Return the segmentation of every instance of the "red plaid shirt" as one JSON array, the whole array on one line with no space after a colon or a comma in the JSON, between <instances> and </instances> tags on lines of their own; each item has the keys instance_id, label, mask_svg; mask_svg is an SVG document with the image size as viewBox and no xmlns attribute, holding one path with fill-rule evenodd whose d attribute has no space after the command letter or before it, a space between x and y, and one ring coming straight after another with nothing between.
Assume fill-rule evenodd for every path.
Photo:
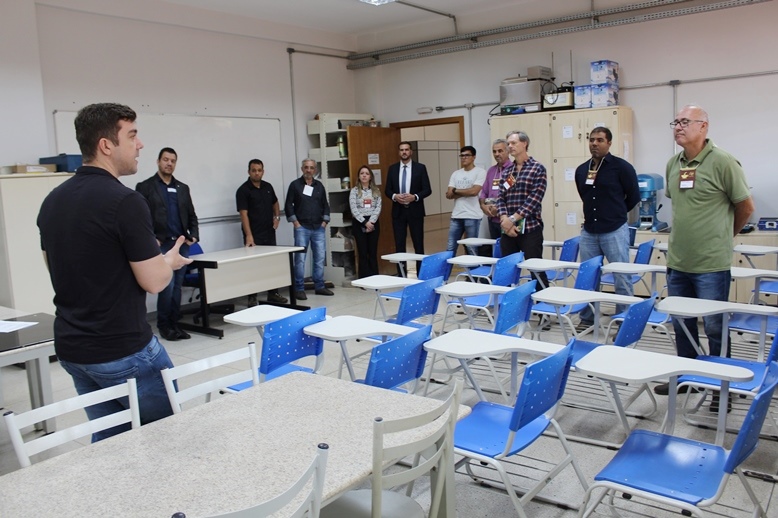
<instances>
[{"instance_id":1,"label":"red plaid shirt","mask_svg":"<svg viewBox=\"0 0 778 518\"><path fill-rule=\"evenodd\" d=\"M530 156L518 170L515 163L503 170L501 177L500 194L497 202L497 206L500 216L509 216L515 213L523 216L526 220L524 232L528 233L541 228L542 224L541 212L542 202L547 186L547 177L546 168ZM510 188L506 189L506 183L509 177L513 177L514 183Z\"/></svg>"}]
</instances>

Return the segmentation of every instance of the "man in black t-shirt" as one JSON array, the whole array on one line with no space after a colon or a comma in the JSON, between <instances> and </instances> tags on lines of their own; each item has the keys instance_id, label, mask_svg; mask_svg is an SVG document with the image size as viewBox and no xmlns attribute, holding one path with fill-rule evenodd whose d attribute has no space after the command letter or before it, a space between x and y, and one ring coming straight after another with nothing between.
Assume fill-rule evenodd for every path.
<instances>
[{"instance_id":1,"label":"man in black t-shirt","mask_svg":"<svg viewBox=\"0 0 778 518\"><path fill-rule=\"evenodd\" d=\"M248 173L249 179L239 187L236 193L236 204L240 217L245 246L263 245L276 246L276 233L280 220L280 210L278 200L271 184L262 181L264 173L264 163L258 159L252 159L249 163ZM285 304L289 301L278 293L278 289L268 290L267 301L277 303ZM256 295L249 295L249 306L255 306L257 301Z\"/></svg>"},{"instance_id":2,"label":"man in black t-shirt","mask_svg":"<svg viewBox=\"0 0 778 518\"><path fill-rule=\"evenodd\" d=\"M110 103L89 105L80 111L75 120L76 135L85 163L73 177L52 191L43 202L37 221L41 237L41 243L55 293L56 318L54 328L55 350L62 366L73 378L76 390L80 394L123 383L129 378L136 378L139 398L141 420L144 424L167 416L173 413L160 374L161 369L172 366L171 360L146 321L146 292L158 293L168 285L174 271L191 262L178 253L184 238L180 238L166 254L162 255L154 235L148 205L142 196L119 182L119 177L137 173L137 158L143 145L137 135L134 111L126 106ZM90 421L123 410L122 400L114 400L85 408ZM93 443L130 428L127 424L92 435Z\"/></svg>"}]
</instances>

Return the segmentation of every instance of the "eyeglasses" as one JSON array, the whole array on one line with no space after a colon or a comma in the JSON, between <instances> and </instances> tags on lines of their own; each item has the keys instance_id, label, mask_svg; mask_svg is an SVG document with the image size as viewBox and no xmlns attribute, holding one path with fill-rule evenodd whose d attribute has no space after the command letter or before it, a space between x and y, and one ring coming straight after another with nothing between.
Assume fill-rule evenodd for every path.
<instances>
[{"instance_id":1,"label":"eyeglasses","mask_svg":"<svg viewBox=\"0 0 778 518\"><path fill-rule=\"evenodd\" d=\"M672 128L674 128L678 125L682 128L684 128L688 127L691 123L698 122L702 123L707 121L701 120L697 120L682 119L678 120L674 120L673 122L669 123Z\"/></svg>"},{"instance_id":2,"label":"eyeglasses","mask_svg":"<svg viewBox=\"0 0 778 518\"><path fill-rule=\"evenodd\" d=\"M461 154L460 153L459 158L465 158L472 157L475 155L469 154Z\"/></svg>"}]
</instances>

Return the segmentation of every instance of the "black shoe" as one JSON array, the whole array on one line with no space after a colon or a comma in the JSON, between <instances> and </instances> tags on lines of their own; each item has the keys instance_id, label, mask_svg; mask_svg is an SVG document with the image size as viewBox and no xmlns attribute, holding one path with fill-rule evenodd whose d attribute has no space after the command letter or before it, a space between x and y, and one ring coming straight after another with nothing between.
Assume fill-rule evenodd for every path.
<instances>
[{"instance_id":1,"label":"black shoe","mask_svg":"<svg viewBox=\"0 0 778 518\"><path fill-rule=\"evenodd\" d=\"M284 297L279 294L280 293L274 292L276 293L268 293L267 300L269 302L281 304L287 304L288 300Z\"/></svg>"},{"instance_id":2,"label":"black shoe","mask_svg":"<svg viewBox=\"0 0 778 518\"><path fill-rule=\"evenodd\" d=\"M711 413L718 413L720 405L720 393L716 392L712 396L711 402L708 408ZM728 393L727 409L727 413L730 413L732 410L732 395Z\"/></svg>"},{"instance_id":3,"label":"black shoe","mask_svg":"<svg viewBox=\"0 0 778 518\"><path fill-rule=\"evenodd\" d=\"M669 383L663 383L655 386L653 390L656 395L661 395L666 396L669 392ZM680 394L691 393L695 393L699 392L697 389L688 385L683 385L677 388L677 393Z\"/></svg>"},{"instance_id":4,"label":"black shoe","mask_svg":"<svg viewBox=\"0 0 778 518\"><path fill-rule=\"evenodd\" d=\"M184 339L182 340L191 339L191 335L182 329L178 326L175 326L174 330L177 333L178 339Z\"/></svg>"},{"instance_id":5,"label":"black shoe","mask_svg":"<svg viewBox=\"0 0 778 518\"><path fill-rule=\"evenodd\" d=\"M307 300L307 296L305 292L303 291L297 291L295 295L297 300Z\"/></svg>"},{"instance_id":6,"label":"black shoe","mask_svg":"<svg viewBox=\"0 0 778 518\"><path fill-rule=\"evenodd\" d=\"M319 295L328 296L333 296L334 294L332 291L326 288L323 288L315 290L315 294Z\"/></svg>"},{"instance_id":7,"label":"black shoe","mask_svg":"<svg viewBox=\"0 0 778 518\"><path fill-rule=\"evenodd\" d=\"M176 341L180 338L176 330L172 328L159 328L159 332L160 336L166 340L171 341Z\"/></svg>"}]
</instances>

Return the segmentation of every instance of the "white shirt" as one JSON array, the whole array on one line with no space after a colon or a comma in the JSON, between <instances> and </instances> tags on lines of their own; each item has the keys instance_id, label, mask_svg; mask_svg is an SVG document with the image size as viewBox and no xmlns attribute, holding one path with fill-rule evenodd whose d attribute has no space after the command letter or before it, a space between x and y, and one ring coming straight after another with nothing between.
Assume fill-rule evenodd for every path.
<instances>
[{"instance_id":1,"label":"white shirt","mask_svg":"<svg viewBox=\"0 0 778 518\"><path fill-rule=\"evenodd\" d=\"M475 185L482 186L486 177L486 171L480 167L475 167L468 171L460 169L452 173L448 186L461 190L470 188ZM456 198L451 218L462 219L481 219L483 215L480 206L478 195Z\"/></svg>"}]
</instances>

